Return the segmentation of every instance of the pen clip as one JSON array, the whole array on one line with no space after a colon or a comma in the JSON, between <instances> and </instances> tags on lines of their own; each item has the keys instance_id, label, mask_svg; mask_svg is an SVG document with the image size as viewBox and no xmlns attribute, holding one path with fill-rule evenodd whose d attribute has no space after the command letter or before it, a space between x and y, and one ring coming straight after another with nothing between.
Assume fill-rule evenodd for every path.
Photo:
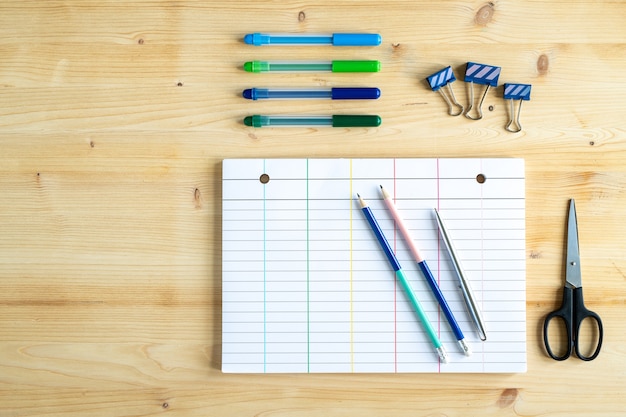
<instances>
[{"instance_id":1,"label":"pen clip","mask_svg":"<svg viewBox=\"0 0 626 417\"><path fill-rule=\"evenodd\" d=\"M482 318L479 310L474 298L472 290L468 282L463 278L459 276L460 286L462 292L467 310L473 320L479 337L482 341L486 341L486 336L485 332Z\"/></svg>"}]
</instances>

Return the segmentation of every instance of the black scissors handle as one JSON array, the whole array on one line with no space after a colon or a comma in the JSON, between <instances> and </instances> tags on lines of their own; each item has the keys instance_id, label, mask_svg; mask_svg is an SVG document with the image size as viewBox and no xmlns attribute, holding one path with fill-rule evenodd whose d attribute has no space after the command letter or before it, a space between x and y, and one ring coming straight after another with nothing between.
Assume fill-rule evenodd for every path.
<instances>
[{"instance_id":1,"label":"black scissors handle","mask_svg":"<svg viewBox=\"0 0 626 417\"><path fill-rule=\"evenodd\" d=\"M559 309L548 314L545 319L543 331L544 335L544 343L549 356L556 360L561 361L569 358L573 350L580 359L586 361L590 361L596 358L600 351L603 339L603 327L601 319L596 313L587 309L584 304L582 287L572 288L565 286L563 293L563 302ZM556 317L561 318L565 326L568 346L564 354L560 356L555 355L550 346L548 335L548 328L551 320ZM579 332L581 324L586 319L594 320L598 330L598 341L594 352L590 356L586 356L579 350Z\"/></svg>"}]
</instances>

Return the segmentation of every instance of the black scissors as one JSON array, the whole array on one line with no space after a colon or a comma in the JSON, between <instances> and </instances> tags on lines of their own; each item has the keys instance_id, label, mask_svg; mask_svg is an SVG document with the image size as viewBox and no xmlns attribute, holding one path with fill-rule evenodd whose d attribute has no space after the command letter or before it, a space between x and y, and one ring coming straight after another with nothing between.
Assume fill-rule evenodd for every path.
<instances>
[{"instance_id":1,"label":"black scissors","mask_svg":"<svg viewBox=\"0 0 626 417\"><path fill-rule=\"evenodd\" d=\"M548 314L544 321L543 334L545 347L550 357L560 361L569 358L574 348L578 357L585 361L591 361L597 357L601 348L603 337L603 328L601 319L596 313L587 309L584 304L580 260L575 202L570 200L567 233L566 280L563 292L563 301L560 308ZM551 320L556 317L560 318L564 324L567 338L567 348L564 354L560 356L555 355L550 346L548 335L548 328ZM587 357L579 348L579 333L582 322L586 319L592 320L597 327L597 343L594 353Z\"/></svg>"}]
</instances>

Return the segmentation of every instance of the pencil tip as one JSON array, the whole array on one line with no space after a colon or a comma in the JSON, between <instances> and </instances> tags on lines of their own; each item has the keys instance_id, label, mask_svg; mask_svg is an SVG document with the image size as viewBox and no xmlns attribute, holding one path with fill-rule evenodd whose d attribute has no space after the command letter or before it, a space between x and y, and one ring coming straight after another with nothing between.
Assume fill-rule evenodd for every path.
<instances>
[{"instance_id":1,"label":"pencil tip","mask_svg":"<svg viewBox=\"0 0 626 417\"><path fill-rule=\"evenodd\" d=\"M386 200L390 198L390 195L388 191L381 185L380 186L381 192L383 196L384 199Z\"/></svg>"}]
</instances>

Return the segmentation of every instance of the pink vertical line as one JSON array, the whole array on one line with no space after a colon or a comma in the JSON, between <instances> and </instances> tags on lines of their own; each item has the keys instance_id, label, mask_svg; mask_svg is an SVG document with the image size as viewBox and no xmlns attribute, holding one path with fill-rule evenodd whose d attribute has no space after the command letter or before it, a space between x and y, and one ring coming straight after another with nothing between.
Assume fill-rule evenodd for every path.
<instances>
[{"instance_id":1,"label":"pink vertical line","mask_svg":"<svg viewBox=\"0 0 626 417\"><path fill-rule=\"evenodd\" d=\"M353 279L354 275L353 264L353 181L352 174L353 176L352 159L349 160L349 190L350 196L348 200L350 205L349 207L350 225L350 276L350 354L351 370L354 374L354 317L353 298L354 294L353 289Z\"/></svg>"},{"instance_id":2,"label":"pink vertical line","mask_svg":"<svg viewBox=\"0 0 626 417\"><path fill-rule=\"evenodd\" d=\"M397 280L394 275L394 369L397 374L398 368L398 362L397 339ZM396 200L396 157L393 160L393 166L394 198L394 203ZM394 250L397 254L396 239L396 235L395 220L394 222Z\"/></svg>"},{"instance_id":3,"label":"pink vertical line","mask_svg":"<svg viewBox=\"0 0 626 417\"><path fill-rule=\"evenodd\" d=\"M266 190L265 184L263 187L263 372L267 373L267 213ZM263 173L267 173L266 166L266 161L264 158L263 163Z\"/></svg>"},{"instance_id":4,"label":"pink vertical line","mask_svg":"<svg viewBox=\"0 0 626 417\"><path fill-rule=\"evenodd\" d=\"M439 236L439 232L436 228L437 244L437 285L440 285L441 273L441 249L440 244L441 240ZM439 157L436 160L436 171L437 205L437 210L440 211L440 176ZM440 338L440 308L438 308L438 334ZM438 367L438 372L441 373L441 360L439 360Z\"/></svg>"},{"instance_id":5,"label":"pink vertical line","mask_svg":"<svg viewBox=\"0 0 626 417\"><path fill-rule=\"evenodd\" d=\"M310 315L311 311L310 306L310 255L310 212L309 208L310 204L309 195L309 160L307 157L306 162L306 243L306 271L307 269L306 277L307 289L306 293L307 305L307 372L310 373L311 355L310 347L311 341L310 331L311 323Z\"/></svg>"},{"instance_id":6,"label":"pink vertical line","mask_svg":"<svg viewBox=\"0 0 626 417\"><path fill-rule=\"evenodd\" d=\"M480 192L481 210L481 296L481 311L484 311L484 304L483 306L484 298L484 209L483 190L484 182L483 184L479 184L481 193ZM482 352L482 367L484 373L485 367L485 353L483 347ZM481 158L480 163L480 173L483 174L483 161Z\"/></svg>"}]
</instances>

